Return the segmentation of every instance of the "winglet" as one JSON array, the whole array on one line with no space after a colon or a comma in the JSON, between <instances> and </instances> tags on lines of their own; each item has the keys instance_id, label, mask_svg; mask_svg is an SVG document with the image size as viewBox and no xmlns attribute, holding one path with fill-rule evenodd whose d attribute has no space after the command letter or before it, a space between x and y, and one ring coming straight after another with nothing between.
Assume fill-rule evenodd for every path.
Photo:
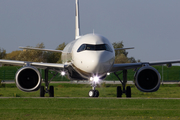
<instances>
[{"instance_id":1,"label":"winglet","mask_svg":"<svg viewBox=\"0 0 180 120\"><path fill-rule=\"evenodd\" d=\"M75 16L75 39L81 38L80 37L80 24L79 11L79 0L76 0L76 4L75 9L76 7Z\"/></svg>"}]
</instances>

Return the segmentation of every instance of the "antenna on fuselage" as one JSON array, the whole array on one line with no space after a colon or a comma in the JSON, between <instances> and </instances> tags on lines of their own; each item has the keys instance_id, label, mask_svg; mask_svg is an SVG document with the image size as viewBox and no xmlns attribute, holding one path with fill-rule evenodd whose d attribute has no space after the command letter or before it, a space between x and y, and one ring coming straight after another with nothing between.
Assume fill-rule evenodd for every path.
<instances>
[{"instance_id":1,"label":"antenna on fuselage","mask_svg":"<svg viewBox=\"0 0 180 120\"><path fill-rule=\"evenodd\" d=\"M76 7L75 20L75 39L78 39L80 36L80 24L79 11L79 0L76 0L76 5L75 9Z\"/></svg>"}]
</instances>

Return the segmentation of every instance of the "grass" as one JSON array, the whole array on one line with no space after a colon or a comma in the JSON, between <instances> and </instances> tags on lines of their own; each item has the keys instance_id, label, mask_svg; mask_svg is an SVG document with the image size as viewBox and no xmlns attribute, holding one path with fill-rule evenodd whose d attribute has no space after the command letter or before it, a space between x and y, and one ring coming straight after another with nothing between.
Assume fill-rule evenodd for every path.
<instances>
[{"instance_id":1,"label":"grass","mask_svg":"<svg viewBox=\"0 0 180 120\"><path fill-rule=\"evenodd\" d=\"M54 86L55 92L55 97L88 97L88 93L91 88L91 86L86 84L72 84L64 83L61 83L57 84L50 84ZM160 89L156 92L150 93L145 93L138 90L134 85L130 85L132 90L132 97L138 98L136 97L145 98L180 98L180 94L179 93L180 89L180 85L174 84L176 85L161 85ZM6 84L5 87L1 87L0 90L0 97L39 97L39 91L33 92L28 92L30 93L20 91L16 86L15 84ZM116 87L119 85L103 84L102 85L97 87L96 89L100 92L100 96L98 97L112 97L116 98ZM45 95L48 96L48 94ZM125 95L122 96L125 97Z\"/></svg>"},{"instance_id":2,"label":"grass","mask_svg":"<svg viewBox=\"0 0 180 120\"><path fill-rule=\"evenodd\" d=\"M76 120L76 119L80 120L84 120L84 119L88 120L92 119L97 120L106 120L113 119L115 120L120 119L124 119L131 120L129 119L137 120L142 119L142 120L162 119L166 120L173 119L180 119L180 100L176 100L156 99L155 100L149 99L101 99L87 98L89 99L83 98L70 98L72 99L64 98L49 98L45 99L41 98L9 98L5 99L0 99L0 119L7 119L5 120L12 119L22 120L27 119L27 120L36 119L49 119L58 120L60 119L67 120L71 119Z\"/></svg>"},{"instance_id":3,"label":"grass","mask_svg":"<svg viewBox=\"0 0 180 120\"><path fill-rule=\"evenodd\" d=\"M61 119L66 120L85 120L108 120L110 119L115 120L119 119L134 120L158 120L156 119L173 120L180 119L180 99L162 99L165 98L180 98L180 94L179 93L180 89L180 85L161 85L160 89L156 92L150 93L143 93L136 89L134 85L131 85L132 89L132 99L126 99L124 95L123 98L116 98L116 89L117 85L106 84L102 84L102 86L97 88L100 92L100 98L88 98L88 92L91 88L90 85L78 84L70 84L63 83L59 84L50 84L55 86L55 98L47 98L49 97L41 98L33 98L39 96L39 91L34 92L30 93L22 92L16 88L15 84L7 84L3 87L0 88L0 120L21 120L28 119L26 120L39 119L48 120L50 119L57 120ZM3 98L5 97L13 97L11 98ZM151 98L159 98L157 99L149 99ZM66 98L60 98L62 97L68 97Z\"/></svg>"}]
</instances>

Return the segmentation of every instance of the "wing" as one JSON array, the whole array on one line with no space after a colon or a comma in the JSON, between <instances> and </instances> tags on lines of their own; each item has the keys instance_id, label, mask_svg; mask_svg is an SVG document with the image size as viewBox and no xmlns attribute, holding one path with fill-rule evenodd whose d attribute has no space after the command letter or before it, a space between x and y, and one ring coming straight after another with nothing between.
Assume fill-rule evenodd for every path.
<instances>
[{"instance_id":1,"label":"wing","mask_svg":"<svg viewBox=\"0 0 180 120\"><path fill-rule=\"evenodd\" d=\"M37 48L27 47L18 47L21 49L25 49L36 50L45 51L56 52L60 52L58 53L64 52L62 50L58 50L46 49Z\"/></svg>"},{"instance_id":2,"label":"wing","mask_svg":"<svg viewBox=\"0 0 180 120\"><path fill-rule=\"evenodd\" d=\"M130 49L134 49L134 47L130 47L128 48L113 48L116 50L123 50Z\"/></svg>"},{"instance_id":3,"label":"wing","mask_svg":"<svg viewBox=\"0 0 180 120\"><path fill-rule=\"evenodd\" d=\"M44 69L48 68L52 70L59 70L64 69L66 65L62 64L50 63L46 63L32 62L21 61L9 60L4 60L0 59L0 63L1 65L0 66L3 64L15 65L20 66L30 66L28 65L33 66L39 68Z\"/></svg>"},{"instance_id":4,"label":"wing","mask_svg":"<svg viewBox=\"0 0 180 120\"><path fill-rule=\"evenodd\" d=\"M171 67L173 65L171 64L180 63L180 60L176 60L174 61L165 61L153 62L149 62L135 63L130 63L118 64L114 64L110 71L110 72L114 72L127 69L136 69L140 67L142 67L146 65L154 66L155 65L162 65L167 64L168 67Z\"/></svg>"}]
</instances>

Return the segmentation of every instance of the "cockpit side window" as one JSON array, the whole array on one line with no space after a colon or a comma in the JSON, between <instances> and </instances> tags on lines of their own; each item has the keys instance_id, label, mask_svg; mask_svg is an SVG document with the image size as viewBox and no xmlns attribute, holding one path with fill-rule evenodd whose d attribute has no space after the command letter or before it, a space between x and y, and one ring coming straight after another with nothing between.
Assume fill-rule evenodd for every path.
<instances>
[{"instance_id":1,"label":"cockpit side window","mask_svg":"<svg viewBox=\"0 0 180 120\"><path fill-rule=\"evenodd\" d=\"M84 51L86 47L86 44L82 44L77 51L78 52Z\"/></svg>"},{"instance_id":2,"label":"cockpit side window","mask_svg":"<svg viewBox=\"0 0 180 120\"><path fill-rule=\"evenodd\" d=\"M113 52L111 48L110 49L109 45L105 44L106 50L112 52Z\"/></svg>"},{"instance_id":3,"label":"cockpit side window","mask_svg":"<svg viewBox=\"0 0 180 120\"><path fill-rule=\"evenodd\" d=\"M78 52L85 51L83 50L96 51L100 51L104 50L112 52L111 48L106 44L93 45L89 44L82 44L77 51Z\"/></svg>"}]
</instances>

